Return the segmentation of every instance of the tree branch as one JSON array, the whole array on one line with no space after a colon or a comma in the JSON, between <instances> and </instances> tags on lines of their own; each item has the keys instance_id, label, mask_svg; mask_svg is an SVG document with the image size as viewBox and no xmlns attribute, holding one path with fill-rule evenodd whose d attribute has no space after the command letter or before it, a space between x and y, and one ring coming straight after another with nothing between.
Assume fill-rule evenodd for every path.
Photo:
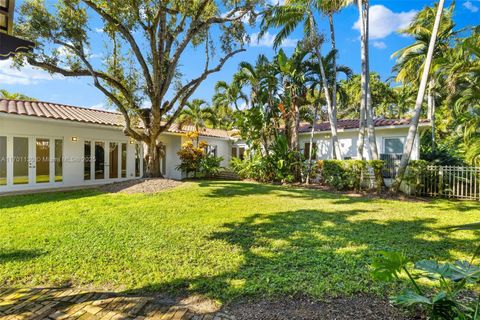
<instances>
[{"instance_id":1,"label":"tree branch","mask_svg":"<svg viewBox=\"0 0 480 320\"><path fill-rule=\"evenodd\" d=\"M148 91L152 94L154 93L154 87L150 73L150 71L145 59L137 43L133 37L128 29L119 21L113 17L90 0L83 0L84 3L96 12L107 21L117 27L119 32L120 32L130 45L143 71L144 76L147 84Z\"/></svg>"}]
</instances>

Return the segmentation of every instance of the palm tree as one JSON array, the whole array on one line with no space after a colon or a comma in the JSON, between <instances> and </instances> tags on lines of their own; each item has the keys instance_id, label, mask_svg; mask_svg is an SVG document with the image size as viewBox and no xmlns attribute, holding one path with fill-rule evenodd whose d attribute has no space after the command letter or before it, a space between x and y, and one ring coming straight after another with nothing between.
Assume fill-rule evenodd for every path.
<instances>
[{"instance_id":1,"label":"palm tree","mask_svg":"<svg viewBox=\"0 0 480 320\"><path fill-rule=\"evenodd\" d=\"M217 121L214 113L210 107L206 107L206 101L199 99L195 99L186 104L182 111L181 115L179 117L178 122L181 129L185 125L191 125L195 127L195 132L199 133L201 128L205 128L208 121L213 124ZM197 137L197 146L199 141L199 137Z\"/></svg>"},{"instance_id":2,"label":"palm tree","mask_svg":"<svg viewBox=\"0 0 480 320\"><path fill-rule=\"evenodd\" d=\"M215 86L215 94L213 98L213 104L216 106L233 106L236 110L240 110L238 103L242 101L246 103L247 99L246 95L242 91L242 89L238 82L233 82L230 84L224 81L218 81Z\"/></svg>"},{"instance_id":3,"label":"palm tree","mask_svg":"<svg viewBox=\"0 0 480 320\"><path fill-rule=\"evenodd\" d=\"M332 102L332 97L329 91L329 86L328 81L325 75L325 70L322 64L321 44L323 43L323 38L318 31L318 25L315 19L315 12L320 11L320 7L321 1L309 0L288 0L284 6L271 6L265 11L261 26L261 35L264 34L269 27L281 27L274 40L274 48L279 47L283 41L293 32L296 27L302 23L304 24L304 30L305 34L304 45L315 53L320 64L320 69L322 76L322 88L324 92L329 118L332 136L333 152L334 158L342 159L342 155L337 132L337 122L336 111Z\"/></svg>"},{"instance_id":4,"label":"palm tree","mask_svg":"<svg viewBox=\"0 0 480 320\"><path fill-rule=\"evenodd\" d=\"M444 4L444 0L439 0L435 20L432 31L424 68L420 83L414 111L414 115L411 122L400 164L395 181L392 186L392 191L398 192L399 189L409 162L418 128L419 121L421 113L422 105L424 98L434 51L437 36L440 25Z\"/></svg>"},{"instance_id":5,"label":"palm tree","mask_svg":"<svg viewBox=\"0 0 480 320\"><path fill-rule=\"evenodd\" d=\"M6 90L2 89L0 89L0 98L16 100L37 101L35 99L20 93L12 93Z\"/></svg>"}]
</instances>

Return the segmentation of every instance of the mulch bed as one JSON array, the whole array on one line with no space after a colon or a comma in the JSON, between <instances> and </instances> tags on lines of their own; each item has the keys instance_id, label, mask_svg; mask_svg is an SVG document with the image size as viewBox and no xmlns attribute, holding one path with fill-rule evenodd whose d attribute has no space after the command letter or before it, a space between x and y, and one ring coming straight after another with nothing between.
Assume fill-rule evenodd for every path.
<instances>
[{"instance_id":1,"label":"mulch bed","mask_svg":"<svg viewBox=\"0 0 480 320\"><path fill-rule=\"evenodd\" d=\"M116 193L135 194L139 193L146 194L151 194L156 193L176 187L184 183L174 180L159 178L153 178L151 179L139 179L105 185L99 188L104 192L111 193Z\"/></svg>"},{"instance_id":2,"label":"mulch bed","mask_svg":"<svg viewBox=\"0 0 480 320\"><path fill-rule=\"evenodd\" d=\"M386 319L401 320L426 319L420 315L414 315L405 313L389 304L388 300L383 300L377 297L362 294L346 298L334 298L324 301L311 300L307 297L298 296L290 298L284 298L244 301L228 305L223 309L226 313L232 315L238 320L253 320L257 319L266 320L312 320L316 319L329 320L346 320L357 319L382 320Z\"/></svg>"}]
</instances>

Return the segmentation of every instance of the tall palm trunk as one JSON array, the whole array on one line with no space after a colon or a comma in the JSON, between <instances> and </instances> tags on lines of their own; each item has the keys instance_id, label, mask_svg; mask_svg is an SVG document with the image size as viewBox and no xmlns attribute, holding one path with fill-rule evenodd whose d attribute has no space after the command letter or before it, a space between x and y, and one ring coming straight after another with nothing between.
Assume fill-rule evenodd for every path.
<instances>
[{"instance_id":1,"label":"tall palm trunk","mask_svg":"<svg viewBox=\"0 0 480 320\"><path fill-rule=\"evenodd\" d=\"M315 125L317 121L318 113L318 103L315 103L314 112L314 116L311 131L310 133L309 148L308 168L306 178L306 184L308 185L310 182L310 176L312 168L312 164L313 146L314 135L315 129Z\"/></svg>"},{"instance_id":2,"label":"tall palm trunk","mask_svg":"<svg viewBox=\"0 0 480 320\"><path fill-rule=\"evenodd\" d=\"M424 98L434 51L437 36L444 5L444 0L439 1L435 20L429 45L425 64L420 84L415 106L413 119L412 118L403 153L397 175L396 179L392 186L392 191L398 192L410 159L418 129L418 125L421 113L422 105Z\"/></svg>"},{"instance_id":3,"label":"tall palm trunk","mask_svg":"<svg viewBox=\"0 0 480 320\"><path fill-rule=\"evenodd\" d=\"M329 91L328 86L328 81L327 81L321 53L319 47L315 47L316 55L319 62L320 69L322 81L322 86L324 93L327 105L328 116L331 130L332 138L331 138L333 146L333 155L335 159L343 159L338 138L336 115L333 114L332 102Z\"/></svg>"},{"instance_id":4,"label":"tall palm trunk","mask_svg":"<svg viewBox=\"0 0 480 320\"><path fill-rule=\"evenodd\" d=\"M432 127L431 131L431 135L432 141L431 140L432 151L436 150L435 149L435 102L434 98L433 93L434 80L432 78L429 83L427 94L427 102L428 110L427 115L428 119L431 123Z\"/></svg>"},{"instance_id":5,"label":"tall palm trunk","mask_svg":"<svg viewBox=\"0 0 480 320\"><path fill-rule=\"evenodd\" d=\"M338 138L336 116L333 112L332 100L330 96L328 85L328 81L326 77L326 73L324 68L322 56L319 45L315 43L314 47L315 53L317 57L320 69L321 76L322 80L322 89L323 89L326 101L329 121L332 136L331 140L333 145L333 157L336 159L343 159ZM311 13L309 16L309 22L312 28L312 31L315 25L313 16Z\"/></svg>"},{"instance_id":6,"label":"tall palm trunk","mask_svg":"<svg viewBox=\"0 0 480 320\"><path fill-rule=\"evenodd\" d=\"M366 118L368 130L369 150L370 155L370 159L377 160L379 159L378 150L376 140L374 120L374 114L372 106L371 91L370 87L369 58L369 49L368 45L369 37L369 4L368 0L365 0L365 9L364 24L365 36L363 49L365 50L366 63L366 70L365 74L367 91L366 111Z\"/></svg>"},{"instance_id":7,"label":"tall palm trunk","mask_svg":"<svg viewBox=\"0 0 480 320\"><path fill-rule=\"evenodd\" d=\"M333 72L332 95L332 104L331 117L330 124L332 128L332 141L337 141L338 146L334 146L333 151L334 149L334 157L340 159L342 158L341 151L339 145L337 134L337 129L338 131L337 124L337 71L336 54L332 57L333 68L334 72ZM333 18L333 13L331 10L328 15L329 19L330 30L330 34L332 49L336 53L336 45L335 32Z\"/></svg>"},{"instance_id":8,"label":"tall palm trunk","mask_svg":"<svg viewBox=\"0 0 480 320\"><path fill-rule=\"evenodd\" d=\"M361 76L361 96L359 118L359 130L357 144L357 150L358 156L362 161L364 158L365 129L366 120L367 116L366 117L367 110L366 110L368 102L367 91L368 93L367 73L366 38L365 19L365 15L363 7L362 0L357 0L358 9L359 13L360 24L361 42L361 67L362 71Z\"/></svg>"}]
</instances>

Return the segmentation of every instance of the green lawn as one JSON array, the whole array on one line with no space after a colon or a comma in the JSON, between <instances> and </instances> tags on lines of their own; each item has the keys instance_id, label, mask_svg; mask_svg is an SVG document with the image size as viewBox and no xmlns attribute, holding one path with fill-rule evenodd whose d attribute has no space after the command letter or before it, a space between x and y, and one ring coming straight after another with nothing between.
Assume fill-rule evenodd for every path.
<instances>
[{"instance_id":1,"label":"green lawn","mask_svg":"<svg viewBox=\"0 0 480 320\"><path fill-rule=\"evenodd\" d=\"M363 292L383 294L388 288L372 281L369 272L369 264L378 250L400 250L415 259L438 257L443 260L470 257L478 233L463 231L452 232L444 227L480 221L480 203L438 200L430 202L409 202L354 198L316 191L240 182L189 182L175 189L152 195L105 194L94 190L0 198L0 286L19 286L71 284L125 290L153 290L175 293L185 290L204 294L222 301L249 295L306 293L316 297Z\"/></svg>"}]
</instances>

